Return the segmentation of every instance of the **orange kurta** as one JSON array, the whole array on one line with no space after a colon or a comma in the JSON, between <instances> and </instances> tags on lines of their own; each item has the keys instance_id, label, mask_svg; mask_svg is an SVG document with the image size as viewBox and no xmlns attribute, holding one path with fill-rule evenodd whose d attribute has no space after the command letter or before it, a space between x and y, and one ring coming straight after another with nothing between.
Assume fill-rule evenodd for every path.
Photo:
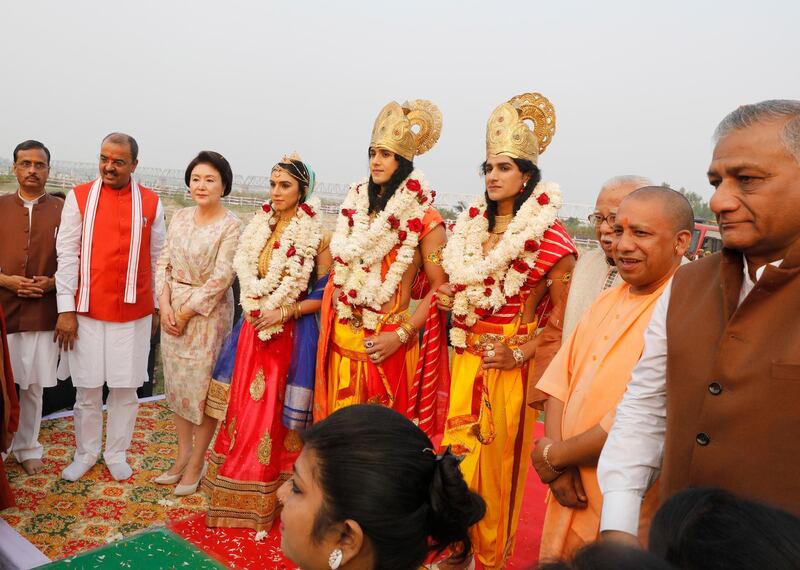
<instances>
[{"instance_id":1,"label":"orange kurta","mask_svg":"<svg viewBox=\"0 0 800 570\"><path fill-rule=\"evenodd\" d=\"M624 394L632 371L643 351L645 330L664 286L647 295L631 294L629 284L623 284L602 293L590 307L559 351L537 385L538 389L565 403L560 436L565 440L578 435L598 425L608 432L613 424L617 406ZM574 509L563 506L549 493L546 515L541 542L540 559L546 560L571 556L577 548L596 539L599 532L602 498L595 465L579 467L582 482L588 501L586 509ZM657 506L657 493L652 488L645 498L642 514L642 525L639 536L646 537L650 519Z\"/></svg>"}]
</instances>

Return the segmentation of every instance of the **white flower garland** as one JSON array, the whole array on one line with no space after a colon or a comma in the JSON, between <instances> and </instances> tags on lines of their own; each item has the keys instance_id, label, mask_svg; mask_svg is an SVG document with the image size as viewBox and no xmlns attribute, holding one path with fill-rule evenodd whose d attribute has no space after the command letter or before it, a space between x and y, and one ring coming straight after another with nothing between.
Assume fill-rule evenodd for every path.
<instances>
[{"instance_id":1,"label":"white flower garland","mask_svg":"<svg viewBox=\"0 0 800 570\"><path fill-rule=\"evenodd\" d=\"M420 171L414 170L397 189L383 210L371 221L369 215L368 179L351 186L343 204L331 242L330 247L333 258L334 284L342 290L336 308L338 319L351 319L355 308L361 309L363 326L368 330L376 330L379 323L378 313L395 292L408 266L412 263L423 227L422 220L427 209L432 206L435 194L429 187ZM396 258L383 280L381 274L382 260L399 244Z\"/></svg>"},{"instance_id":2,"label":"white flower garland","mask_svg":"<svg viewBox=\"0 0 800 570\"><path fill-rule=\"evenodd\" d=\"M536 261L540 243L546 231L555 221L562 202L562 197L558 184L540 181L529 198L521 207L498 243L487 255L483 254L483 245L489 236L486 202L483 196L479 196L468 209L460 214L443 253L443 267L455 292L454 303L452 309L454 319L450 334L451 344L457 348L466 348L467 331L479 318L478 312L485 314L495 312L504 306L510 298L519 293Z\"/></svg>"},{"instance_id":3,"label":"white flower garland","mask_svg":"<svg viewBox=\"0 0 800 570\"><path fill-rule=\"evenodd\" d=\"M239 278L241 290L241 305L246 314L257 315L262 311L275 310L282 306L294 303L307 288L322 235L322 225L316 213L320 205L316 198L298 207L295 215L276 242L264 278L258 278L258 266L259 258L273 231L272 221L276 212L266 203L249 223L242 234L233 263L234 268ZM265 341L283 330L283 323L278 323L258 332L259 338Z\"/></svg>"}]
</instances>

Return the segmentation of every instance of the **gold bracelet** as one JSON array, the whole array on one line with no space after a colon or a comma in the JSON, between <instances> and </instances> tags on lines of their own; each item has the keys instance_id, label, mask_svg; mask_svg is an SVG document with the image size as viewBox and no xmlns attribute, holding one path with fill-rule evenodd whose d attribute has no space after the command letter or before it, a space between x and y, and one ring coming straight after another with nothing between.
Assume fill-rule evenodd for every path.
<instances>
[{"instance_id":1,"label":"gold bracelet","mask_svg":"<svg viewBox=\"0 0 800 570\"><path fill-rule=\"evenodd\" d=\"M406 344L408 342L409 338L408 332L402 327L398 327L395 331L395 332L399 338L402 344Z\"/></svg>"},{"instance_id":2,"label":"gold bracelet","mask_svg":"<svg viewBox=\"0 0 800 570\"><path fill-rule=\"evenodd\" d=\"M296 320L300 319L302 315L301 312L301 307L299 302L294 303L293 315L295 320Z\"/></svg>"},{"instance_id":3,"label":"gold bracelet","mask_svg":"<svg viewBox=\"0 0 800 570\"><path fill-rule=\"evenodd\" d=\"M565 469L557 469L549 460L549 453L551 446L552 448L553 443L549 443L543 450L543 459L547 467L554 473L559 475L564 473Z\"/></svg>"},{"instance_id":4,"label":"gold bracelet","mask_svg":"<svg viewBox=\"0 0 800 570\"><path fill-rule=\"evenodd\" d=\"M281 319L281 323L285 323L287 319L287 314L286 307L284 306L280 306Z\"/></svg>"},{"instance_id":5,"label":"gold bracelet","mask_svg":"<svg viewBox=\"0 0 800 570\"><path fill-rule=\"evenodd\" d=\"M414 338L417 333L417 329L414 326L409 320L400 324L400 328L402 328L407 334L409 339Z\"/></svg>"}]
</instances>

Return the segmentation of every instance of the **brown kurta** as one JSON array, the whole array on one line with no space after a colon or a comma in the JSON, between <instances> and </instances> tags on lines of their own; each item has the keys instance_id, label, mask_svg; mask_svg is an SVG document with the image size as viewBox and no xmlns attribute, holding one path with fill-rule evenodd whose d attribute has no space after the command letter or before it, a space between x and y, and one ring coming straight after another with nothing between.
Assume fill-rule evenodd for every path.
<instances>
[{"instance_id":1,"label":"brown kurta","mask_svg":"<svg viewBox=\"0 0 800 570\"><path fill-rule=\"evenodd\" d=\"M32 222L27 208L17 193L0 196L0 244L0 270L6 275L19 275L31 278L35 276L53 277L57 267L55 243L64 201L48 194L43 195L33 207ZM58 316L55 289L47 293L40 299L20 298L8 289L0 288L0 304L3 308L9 333L53 330Z\"/></svg>"},{"instance_id":2,"label":"brown kurta","mask_svg":"<svg viewBox=\"0 0 800 570\"><path fill-rule=\"evenodd\" d=\"M743 259L741 253L727 250L683 266L674 277L667 318L667 427L661 483L664 499L689 486L714 486L778 506L800 515L800 324L800 245L799 241L789 250L780 267L768 265L748 296L737 306L743 279Z\"/></svg>"}]
</instances>

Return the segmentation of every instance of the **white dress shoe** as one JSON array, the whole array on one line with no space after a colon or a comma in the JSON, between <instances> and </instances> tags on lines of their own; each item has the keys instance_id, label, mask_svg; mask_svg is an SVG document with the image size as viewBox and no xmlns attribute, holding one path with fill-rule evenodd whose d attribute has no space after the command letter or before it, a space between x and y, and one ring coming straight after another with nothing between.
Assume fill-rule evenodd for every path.
<instances>
[{"instance_id":1,"label":"white dress shoe","mask_svg":"<svg viewBox=\"0 0 800 570\"><path fill-rule=\"evenodd\" d=\"M207 469L207 462L203 467L200 476L194 484L184 485L177 485L174 491L174 495L179 496L186 496L194 494L202 480L205 476Z\"/></svg>"},{"instance_id":2,"label":"white dress shoe","mask_svg":"<svg viewBox=\"0 0 800 570\"><path fill-rule=\"evenodd\" d=\"M181 479L183 474L186 469L186 465L176 474L170 474L166 471L160 475L152 479L153 483L164 485L172 485L178 483Z\"/></svg>"}]
</instances>

